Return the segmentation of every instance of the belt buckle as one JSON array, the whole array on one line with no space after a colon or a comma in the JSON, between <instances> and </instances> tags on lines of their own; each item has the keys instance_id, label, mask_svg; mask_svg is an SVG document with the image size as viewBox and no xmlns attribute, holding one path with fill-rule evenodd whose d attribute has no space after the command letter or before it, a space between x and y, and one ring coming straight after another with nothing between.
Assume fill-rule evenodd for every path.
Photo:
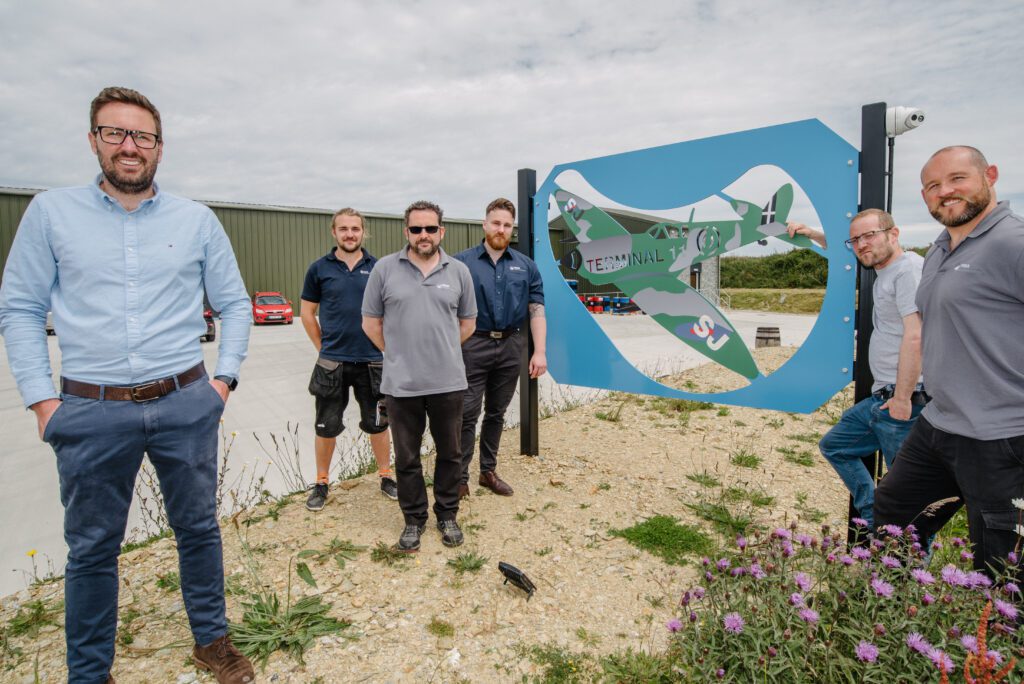
<instances>
[{"instance_id":1,"label":"belt buckle","mask_svg":"<svg viewBox=\"0 0 1024 684\"><path fill-rule=\"evenodd\" d=\"M147 397L140 396L141 392L159 386L159 382L152 382L146 384L134 386L130 388L130 394L133 402L140 403L144 403L160 397L159 393L155 396Z\"/></svg>"},{"instance_id":2,"label":"belt buckle","mask_svg":"<svg viewBox=\"0 0 1024 684\"><path fill-rule=\"evenodd\" d=\"M491 330L493 331L489 331L489 334L490 338L495 339L502 339L503 337L503 332L501 331L497 331Z\"/></svg>"}]
</instances>

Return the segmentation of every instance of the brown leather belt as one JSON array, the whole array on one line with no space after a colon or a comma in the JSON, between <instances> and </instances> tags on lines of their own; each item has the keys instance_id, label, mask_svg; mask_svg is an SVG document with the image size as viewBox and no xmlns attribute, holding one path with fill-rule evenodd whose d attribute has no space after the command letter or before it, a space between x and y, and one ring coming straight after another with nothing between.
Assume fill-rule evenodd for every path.
<instances>
[{"instance_id":1,"label":"brown leather belt","mask_svg":"<svg viewBox=\"0 0 1024 684\"><path fill-rule=\"evenodd\" d=\"M517 328L509 328L509 329L497 331L489 331L477 330L472 334L475 336L496 339L504 339L510 337L520 330Z\"/></svg>"},{"instance_id":2,"label":"brown leather belt","mask_svg":"<svg viewBox=\"0 0 1024 684\"><path fill-rule=\"evenodd\" d=\"M207 374L203 363L200 363L176 376L172 376L130 387L122 386L98 385L83 382L61 377L61 387L63 393L89 399L102 400L145 402L159 398L197 381Z\"/></svg>"}]
</instances>

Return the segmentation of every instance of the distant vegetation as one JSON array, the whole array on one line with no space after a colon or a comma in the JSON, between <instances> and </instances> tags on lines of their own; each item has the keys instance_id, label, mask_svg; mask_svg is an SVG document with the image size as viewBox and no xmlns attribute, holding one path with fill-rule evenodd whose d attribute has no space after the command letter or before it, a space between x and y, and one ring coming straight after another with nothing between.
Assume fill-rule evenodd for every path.
<instances>
[{"instance_id":1,"label":"distant vegetation","mask_svg":"<svg viewBox=\"0 0 1024 684\"><path fill-rule=\"evenodd\" d=\"M721 268L721 287L753 289L763 288L782 289L809 288L817 289L826 287L828 270L827 260L813 251L805 249L797 249L786 252L757 257L722 257L720 262ZM905 248L924 256L930 246Z\"/></svg>"},{"instance_id":2,"label":"distant vegetation","mask_svg":"<svg viewBox=\"0 0 1024 684\"><path fill-rule=\"evenodd\" d=\"M825 258L809 250L797 249L788 252L759 257L723 257L720 262L721 266L721 288L823 288L827 286L828 264Z\"/></svg>"}]
</instances>

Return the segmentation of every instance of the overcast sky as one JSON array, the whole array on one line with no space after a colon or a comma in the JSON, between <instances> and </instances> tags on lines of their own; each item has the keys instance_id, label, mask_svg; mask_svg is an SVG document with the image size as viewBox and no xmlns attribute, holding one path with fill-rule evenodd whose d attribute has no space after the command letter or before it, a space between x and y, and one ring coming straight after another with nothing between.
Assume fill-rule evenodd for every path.
<instances>
[{"instance_id":1,"label":"overcast sky","mask_svg":"<svg viewBox=\"0 0 1024 684\"><path fill-rule=\"evenodd\" d=\"M807 118L818 118L859 148L861 104L880 101L924 108L927 124L897 139L894 213L908 244L927 244L938 231L920 200L918 172L931 151L950 143L975 144L1001 169L997 193L1024 211L1024 94L1022 90L1024 2L901 2L620 2L332 2L281 0L273 3L163 2L57 2L0 0L0 185L35 188L82 184L98 172L86 140L89 101L105 85L124 85L143 91L162 111L166 150L157 178L164 190L199 199L334 208L349 204L371 212L400 213L412 199L434 199L453 217L480 218L487 201L500 194L515 198L516 169L534 167L541 182L554 164Z\"/></svg>"}]
</instances>

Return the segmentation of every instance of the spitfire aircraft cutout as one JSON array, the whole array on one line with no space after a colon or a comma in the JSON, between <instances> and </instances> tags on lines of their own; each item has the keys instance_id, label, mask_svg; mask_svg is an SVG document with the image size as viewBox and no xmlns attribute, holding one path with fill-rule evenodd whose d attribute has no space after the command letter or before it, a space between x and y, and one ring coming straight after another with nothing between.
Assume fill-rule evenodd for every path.
<instances>
[{"instance_id":1,"label":"spitfire aircraft cutout","mask_svg":"<svg viewBox=\"0 0 1024 684\"><path fill-rule=\"evenodd\" d=\"M661 326L699 353L752 381L761 375L752 355L729 319L712 303L687 283L692 265L750 244L776 238L796 247L819 250L806 236L788 236L786 221L793 202L794 188L788 183L781 186L764 206L718 194L730 204L736 216L718 220L694 222L694 209L687 221L657 223L643 233L632 234L606 212L585 199L556 185L553 194L559 210L578 245L561 260L562 265L577 270L593 284L613 284Z\"/></svg>"}]
</instances>

